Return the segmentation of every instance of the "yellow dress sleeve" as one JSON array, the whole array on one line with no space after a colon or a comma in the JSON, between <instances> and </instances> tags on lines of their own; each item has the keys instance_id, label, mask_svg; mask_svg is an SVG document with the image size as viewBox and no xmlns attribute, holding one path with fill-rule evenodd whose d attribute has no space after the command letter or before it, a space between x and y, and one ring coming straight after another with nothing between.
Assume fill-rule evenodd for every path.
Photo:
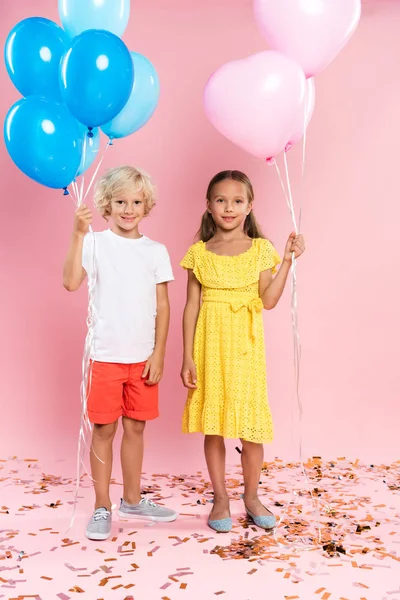
<instances>
[{"instance_id":1,"label":"yellow dress sleeve","mask_svg":"<svg viewBox=\"0 0 400 600\"><path fill-rule=\"evenodd\" d=\"M274 275L277 271L276 266L281 263L281 259L273 244L269 240L265 239L259 239L259 271L271 270Z\"/></svg>"},{"instance_id":2,"label":"yellow dress sleeve","mask_svg":"<svg viewBox=\"0 0 400 600\"><path fill-rule=\"evenodd\" d=\"M195 266L195 257L194 246L192 245L187 252L185 256L181 262L180 261L180 266L186 269L194 270Z\"/></svg>"}]
</instances>

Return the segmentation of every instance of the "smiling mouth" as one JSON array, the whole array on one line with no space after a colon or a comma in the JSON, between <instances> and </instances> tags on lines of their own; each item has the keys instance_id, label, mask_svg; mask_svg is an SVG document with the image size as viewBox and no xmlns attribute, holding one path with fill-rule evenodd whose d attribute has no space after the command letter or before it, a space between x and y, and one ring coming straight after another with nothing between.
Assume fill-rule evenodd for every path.
<instances>
[{"instance_id":1,"label":"smiling mouth","mask_svg":"<svg viewBox=\"0 0 400 600\"><path fill-rule=\"evenodd\" d=\"M235 219L237 217L231 216L226 216L222 217L222 218L227 221L231 221Z\"/></svg>"}]
</instances>

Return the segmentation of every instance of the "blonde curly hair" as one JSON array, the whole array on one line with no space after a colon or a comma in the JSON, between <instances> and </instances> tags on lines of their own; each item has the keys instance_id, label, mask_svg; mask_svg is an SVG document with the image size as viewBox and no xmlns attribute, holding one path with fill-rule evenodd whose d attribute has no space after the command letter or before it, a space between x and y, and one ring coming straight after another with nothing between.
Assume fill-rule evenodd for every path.
<instances>
[{"instance_id":1,"label":"blonde curly hair","mask_svg":"<svg viewBox=\"0 0 400 600\"><path fill-rule=\"evenodd\" d=\"M143 192L145 204L145 215L147 216L155 204L155 187L149 175L139 168L126 165L110 169L100 178L96 184L94 192L94 203L102 217L106 219L111 213L111 202L120 192Z\"/></svg>"}]
</instances>

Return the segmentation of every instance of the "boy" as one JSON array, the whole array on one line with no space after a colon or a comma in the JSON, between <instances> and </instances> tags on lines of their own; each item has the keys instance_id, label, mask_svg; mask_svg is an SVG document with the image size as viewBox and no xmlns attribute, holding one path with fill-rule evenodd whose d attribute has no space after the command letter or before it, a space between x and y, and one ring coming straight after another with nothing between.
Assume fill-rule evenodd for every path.
<instances>
[{"instance_id":1,"label":"boy","mask_svg":"<svg viewBox=\"0 0 400 600\"><path fill-rule=\"evenodd\" d=\"M134 518L158 521L175 521L178 513L141 497L140 484L143 454L143 434L146 421L158 417L158 384L162 377L170 311L168 295L168 282L174 279L168 253L164 246L140 234L138 227L154 206L154 187L148 175L136 168L125 166L109 170L95 187L95 205L103 217L111 220L111 229L86 236L92 219L92 212L84 204L76 210L72 239L64 266L63 286L69 291L77 290L86 277L95 277L94 296L94 329L91 353L92 367L91 382L88 400L88 414L93 426L90 460L96 498L94 512L87 526L86 534L89 539L104 540L111 535L111 502L109 492L112 464L112 446L119 417L122 416L123 436L121 447L121 461L123 477L123 495L118 514L123 518Z\"/></svg>"}]
</instances>

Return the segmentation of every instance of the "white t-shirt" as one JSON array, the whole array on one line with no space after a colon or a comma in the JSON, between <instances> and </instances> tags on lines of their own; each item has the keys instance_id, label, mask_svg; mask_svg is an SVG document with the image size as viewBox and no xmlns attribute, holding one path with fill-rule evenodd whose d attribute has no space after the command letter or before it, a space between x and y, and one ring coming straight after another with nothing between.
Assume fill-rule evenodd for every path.
<instances>
[{"instance_id":1,"label":"white t-shirt","mask_svg":"<svg viewBox=\"0 0 400 600\"><path fill-rule=\"evenodd\" d=\"M93 234L87 234L84 239L82 263L89 277L96 276L93 298L94 310L94 330L91 357L95 361L131 364L146 361L153 352L155 343L155 322L157 305L156 298L156 285L174 279L168 251L165 246L144 236L138 239L128 239L107 230L94 233L94 256L93 252Z\"/></svg>"}]
</instances>

